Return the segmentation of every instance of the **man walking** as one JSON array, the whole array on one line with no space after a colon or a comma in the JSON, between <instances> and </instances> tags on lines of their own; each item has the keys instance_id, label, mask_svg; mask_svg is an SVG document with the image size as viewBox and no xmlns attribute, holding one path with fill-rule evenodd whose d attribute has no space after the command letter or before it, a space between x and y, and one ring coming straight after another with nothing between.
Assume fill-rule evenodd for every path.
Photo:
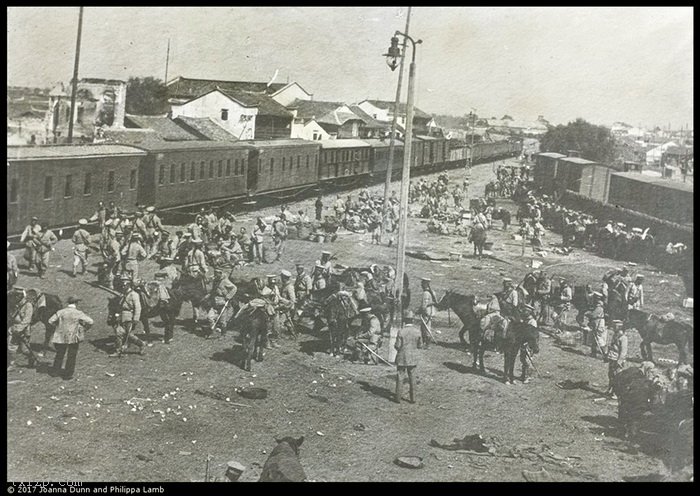
<instances>
[{"instance_id":1,"label":"man walking","mask_svg":"<svg viewBox=\"0 0 700 496\"><path fill-rule=\"evenodd\" d=\"M644 304L644 296L643 285L644 275L637 275L634 283L630 285L627 293L627 297L628 309L634 309L641 310Z\"/></svg>"},{"instance_id":2,"label":"man walking","mask_svg":"<svg viewBox=\"0 0 700 496\"><path fill-rule=\"evenodd\" d=\"M131 240L127 248L122 253L125 257L125 265L124 267L125 271L129 276L132 281L136 281L138 279L139 269L139 262L147 257L147 254L140 242L142 237L139 233L135 233L131 236Z\"/></svg>"},{"instance_id":3,"label":"man walking","mask_svg":"<svg viewBox=\"0 0 700 496\"><path fill-rule=\"evenodd\" d=\"M288 236L288 232L286 222L286 215L282 213L279 218L273 224L273 239L276 252L276 256L275 261L279 261L284 252L286 241Z\"/></svg>"},{"instance_id":4,"label":"man walking","mask_svg":"<svg viewBox=\"0 0 700 496\"><path fill-rule=\"evenodd\" d=\"M158 243L158 239L160 235L164 230L161 220L155 212L155 206L150 206L146 208L146 213L143 218L143 222L145 227L145 237L146 249L148 258L152 257L156 254L156 250Z\"/></svg>"},{"instance_id":5,"label":"man walking","mask_svg":"<svg viewBox=\"0 0 700 496\"><path fill-rule=\"evenodd\" d=\"M185 260L184 269L191 277L196 278L202 276L206 276L208 269L206 262L206 258L202 249L202 240L198 238L194 238L192 241L193 248L187 253Z\"/></svg>"},{"instance_id":6,"label":"man walking","mask_svg":"<svg viewBox=\"0 0 700 496\"><path fill-rule=\"evenodd\" d=\"M90 328L94 322L92 318L76 308L76 303L82 300L72 296L67 299L67 307L60 310L49 319L49 324L56 324L56 329L53 336L52 341L56 349L56 353L53 368L53 373L57 376L62 375L64 380L71 380L74 375L75 368L80 342L84 341L84 331ZM65 369L62 369L64 358L66 358Z\"/></svg>"},{"instance_id":7,"label":"man walking","mask_svg":"<svg viewBox=\"0 0 700 496\"><path fill-rule=\"evenodd\" d=\"M78 220L79 228L74 233L72 239L74 246L73 250L74 256L73 263L72 276L75 277L77 276L78 267L80 267L80 274L83 275L87 269L87 262L90 239L89 233L85 229L88 223L84 217Z\"/></svg>"},{"instance_id":8,"label":"man walking","mask_svg":"<svg viewBox=\"0 0 700 496\"><path fill-rule=\"evenodd\" d=\"M595 303L595 307L591 310L585 313L585 315L588 319L588 327L593 331L594 336L591 353L591 356L595 358L599 351L605 357L605 349L607 342L607 330L605 326L605 315L603 305L603 295L598 292L594 292L593 295Z\"/></svg>"},{"instance_id":9,"label":"man walking","mask_svg":"<svg viewBox=\"0 0 700 496\"><path fill-rule=\"evenodd\" d=\"M437 300L433 291L430 286L431 279L427 278L422 278L421 281L422 295L421 304L419 310L419 316L421 320L421 328L422 340L424 345L424 349L428 350L430 341L435 342L431 330L431 321L434 314Z\"/></svg>"},{"instance_id":10,"label":"man walking","mask_svg":"<svg viewBox=\"0 0 700 496\"><path fill-rule=\"evenodd\" d=\"M608 373L609 384L606 393L608 395L613 395L613 381L615 376L625 368L628 346L628 339L625 333L625 329L621 320L612 321L614 331L614 335L608 351L607 357L609 366Z\"/></svg>"},{"instance_id":11,"label":"man walking","mask_svg":"<svg viewBox=\"0 0 700 496\"><path fill-rule=\"evenodd\" d=\"M35 239L37 248L36 249L37 254L38 272L40 278L44 278L49 266L50 257L50 253L55 250L54 246L58 241L58 240L51 230L47 229L39 234L37 238Z\"/></svg>"},{"instance_id":12,"label":"man walking","mask_svg":"<svg viewBox=\"0 0 700 496\"><path fill-rule=\"evenodd\" d=\"M397 368L397 373L395 403L400 403L402 398L403 375L407 374L409 382L409 403L415 403L415 380L414 373L418 360L418 356L417 349L421 348L421 332L413 326L413 313L409 310L403 318L404 326L398 332L394 346L397 353L395 361Z\"/></svg>"},{"instance_id":13,"label":"man walking","mask_svg":"<svg viewBox=\"0 0 700 496\"><path fill-rule=\"evenodd\" d=\"M135 328L140 319L142 309L139 294L135 291L133 281L127 281L124 294L120 302L120 312L118 324L115 328L116 337L115 352L109 356L114 357L120 357L123 353L127 351L129 343L134 342L139 348L139 354L143 356L145 343L133 334Z\"/></svg>"},{"instance_id":14,"label":"man walking","mask_svg":"<svg viewBox=\"0 0 700 496\"><path fill-rule=\"evenodd\" d=\"M34 304L38 295L35 290L31 289L25 292L22 299L19 303L17 309L12 316L10 322L10 342L7 350L12 352L16 351L28 357L28 367L33 368L35 364L35 358L30 348L31 332L31 323L34 312ZM14 360L11 360L10 365L14 364Z\"/></svg>"},{"instance_id":15,"label":"man walking","mask_svg":"<svg viewBox=\"0 0 700 496\"><path fill-rule=\"evenodd\" d=\"M284 324L284 325L292 335L296 335L296 330L294 329L293 314L297 304L297 298L294 284L291 280L291 273L286 270L281 270L281 285L278 311L280 322Z\"/></svg>"},{"instance_id":16,"label":"man walking","mask_svg":"<svg viewBox=\"0 0 700 496\"><path fill-rule=\"evenodd\" d=\"M35 264L38 264L36 252L37 244L37 240L41 231L41 226L39 225L37 217L32 217L30 224L26 226L20 238L20 242L25 244L26 250L24 256L28 263L28 269L31 271Z\"/></svg>"}]
</instances>

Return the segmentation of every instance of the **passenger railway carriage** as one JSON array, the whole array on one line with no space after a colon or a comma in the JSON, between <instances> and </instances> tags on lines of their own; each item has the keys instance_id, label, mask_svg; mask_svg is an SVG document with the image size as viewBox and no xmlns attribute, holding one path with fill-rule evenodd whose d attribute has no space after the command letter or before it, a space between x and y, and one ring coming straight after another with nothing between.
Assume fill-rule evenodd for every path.
<instances>
[{"instance_id":1,"label":"passenger railway carriage","mask_svg":"<svg viewBox=\"0 0 700 496\"><path fill-rule=\"evenodd\" d=\"M137 204L152 205L164 210L182 208L230 199L268 195L277 191L301 189L321 183L332 185L365 184L369 181L383 181L388 167L389 141L348 139L313 141L295 139L229 142L207 141L166 141L120 145L108 144L19 147L7 147L7 234L19 235L32 216L38 216L43 227L73 227L79 218L91 215L99 201L112 202L127 211L133 211ZM470 159L474 163L520 154L520 143L508 141L468 145L431 136L420 136L413 138L411 168L412 175L466 165ZM394 177L399 177L403 162L404 143L397 139L393 165Z\"/></svg>"}]
</instances>

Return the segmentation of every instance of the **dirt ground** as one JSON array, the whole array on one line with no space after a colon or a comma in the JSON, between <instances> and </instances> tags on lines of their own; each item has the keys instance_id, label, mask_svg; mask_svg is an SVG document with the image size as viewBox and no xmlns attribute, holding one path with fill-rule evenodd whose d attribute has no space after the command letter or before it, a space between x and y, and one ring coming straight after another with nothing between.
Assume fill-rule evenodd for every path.
<instances>
[{"instance_id":1,"label":"dirt ground","mask_svg":"<svg viewBox=\"0 0 700 496\"><path fill-rule=\"evenodd\" d=\"M305 435L299 456L310 481L523 481L522 471L546 470L554 481L616 481L661 472L664 450L621 440L617 433L617 402L601 395L607 384L607 364L590 357L587 346L562 347L543 333L535 360L538 372L530 384L503 385L501 354L486 353L486 376L471 371L472 356L459 347L457 316L440 313L433 324L439 343L422 352L422 363L418 366L417 404L391 402L396 372L393 366L354 364L327 355L327 335L302 334L296 339L281 339L281 347L267 351L263 363L253 362L252 373L240 369L241 345L231 336L209 340L178 327L171 345L155 344L144 357L134 354L109 359L112 330L105 322L108 293L86 284L96 279L94 268L83 280L70 278L71 250L69 239L57 245L49 280L22 273L17 285L36 288L65 297L72 294L84 298L79 306L97 321L79 351L76 379L67 382L24 367L23 357L8 373L8 480L143 481L203 481L206 457L210 455L212 477L222 478L228 461L235 460L247 467L241 481L256 481L277 437ZM450 287L478 293L482 300L499 288L504 275L519 281L528 271L533 254L511 238L514 227L508 232L490 231L495 256L510 263L490 259L435 262L406 258L413 294L418 296L420 276L430 276L438 298ZM342 233L335 243L322 245L290 240L282 262L240 269L241 279L293 268L296 262L311 268L323 249L330 249L343 265L394 264L395 248L371 246L368 235ZM674 312L677 318L692 320L692 311L679 307L685 292L680 278L645 266L630 267L645 274L645 304L654 313ZM606 269L622 265L578 250L568 256L550 255L540 259L550 274L572 277L577 284L598 283ZM472 253L464 238L427 234L425 219L409 219L409 249ZM432 439L444 444L471 434L481 434L495 449L495 455L460 453L429 446ZM484 184L493 176L491 164L473 168L470 197L482 196ZM234 391L244 385L269 389L266 400L248 400ZM413 470L396 466L393 459L403 455L423 457L424 468ZM565 380L590 382L591 390L561 390L555 383ZM656 356L676 361L676 348L653 345ZM639 360L639 339L635 332L630 338L631 364ZM230 402L201 395L196 390L224 393ZM289 206L313 211L312 199ZM44 327L35 326L32 341L41 342ZM548 232L544 243L561 243L560 236ZM147 262L143 271L149 277L156 271L155 263ZM450 177L461 182L464 171L450 171ZM252 227L252 217L246 216L237 224ZM160 336L163 330L157 318L152 325ZM186 305L180 317L191 315ZM334 198L324 198L327 208ZM51 351L43 361L53 360Z\"/></svg>"}]
</instances>

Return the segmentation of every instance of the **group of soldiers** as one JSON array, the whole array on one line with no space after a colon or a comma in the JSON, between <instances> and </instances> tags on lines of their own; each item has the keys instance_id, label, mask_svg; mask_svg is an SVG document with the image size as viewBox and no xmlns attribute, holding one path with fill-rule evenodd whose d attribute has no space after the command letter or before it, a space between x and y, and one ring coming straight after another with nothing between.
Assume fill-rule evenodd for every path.
<instances>
[{"instance_id":1,"label":"group of soldiers","mask_svg":"<svg viewBox=\"0 0 700 496\"><path fill-rule=\"evenodd\" d=\"M399 214L399 200L396 191L392 191L388 201L387 217L383 217L384 198L378 195L372 196L368 188L364 188L355 200L350 194L344 199L338 194L332 206L336 218L345 229L355 232L367 232L371 234L371 244L382 244L384 238L390 246L394 244Z\"/></svg>"}]
</instances>

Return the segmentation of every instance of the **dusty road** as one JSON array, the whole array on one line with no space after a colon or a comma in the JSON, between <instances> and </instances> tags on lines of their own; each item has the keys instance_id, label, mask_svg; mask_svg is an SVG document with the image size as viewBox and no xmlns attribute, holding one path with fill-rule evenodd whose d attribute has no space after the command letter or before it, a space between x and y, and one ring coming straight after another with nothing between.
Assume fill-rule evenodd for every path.
<instances>
[{"instance_id":1,"label":"dusty road","mask_svg":"<svg viewBox=\"0 0 700 496\"><path fill-rule=\"evenodd\" d=\"M203 480L206 456L211 454L213 475L222 478L228 460L237 460L248 468L241 480L255 481L276 437L305 435L300 459L311 481L523 481L522 471L545 468L556 481L617 481L660 471L663 450L630 444L615 436L617 402L594 393L607 385L607 364L587 356L587 347L562 348L544 334L535 360L540 374L528 385L505 386L501 381L502 356L492 353L486 355L487 376L471 371L471 356L458 346L456 317L441 313L435 322L439 344L423 352L418 371L417 404L390 402L396 376L393 367L346 363L327 354L327 335L301 334L297 341L286 339L249 373L240 369L240 346L233 337L210 341L177 327L174 342L168 346L158 343L143 357L134 354L118 359L107 357L113 331L106 323L107 293L70 276L70 241L60 241L53 259L52 279L41 280L23 273L17 285L84 298L81 307L97 321L79 352L76 380L68 382L20 366L8 371L8 480L155 481ZM478 293L482 298L500 287L503 275L518 280L528 272L532 252L520 257L520 245L507 234L493 230L494 255L511 263L465 259L459 262L432 262L407 258L413 293L418 295L420 276L429 275L439 298L450 287ZM290 240L283 262L240 270L240 278L278 272L298 262L311 267L322 249L330 249L344 265L393 264L395 249L370 245L368 236L346 233L331 245ZM678 307L684 293L681 279L644 266L632 268L645 274L647 307L658 313L673 311L679 318L692 319L692 312ZM604 271L618 263L580 251L566 257L553 255L543 260L546 266L565 262L549 272L574 278L577 283L599 282ZM472 252L465 239L428 235L424 220L409 219L409 248ZM495 455L457 453L428 446L432 438L443 444L478 432L494 445ZM489 164L473 168L470 197L480 196L492 173ZM248 400L237 395L233 388L252 385L269 389L267 400ZM396 466L392 460L401 455L422 456L425 467L416 471ZM590 381L593 391L558 389L555 384L565 379ZM196 390L218 391L231 398L229 402L199 395ZM658 356L676 359L674 348L654 346ZM313 210L311 199L289 208ZM631 339L632 356L639 356L637 335ZM560 243L560 237L549 232L544 242ZM41 341L43 327L34 328L33 341ZM150 277L157 267L149 262L144 271ZM451 171L450 176L461 182L464 172ZM154 321L155 333L163 333L159 321ZM237 225L253 226L249 217ZM84 281L95 280L93 272Z\"/></svg>"}]
</instances>

